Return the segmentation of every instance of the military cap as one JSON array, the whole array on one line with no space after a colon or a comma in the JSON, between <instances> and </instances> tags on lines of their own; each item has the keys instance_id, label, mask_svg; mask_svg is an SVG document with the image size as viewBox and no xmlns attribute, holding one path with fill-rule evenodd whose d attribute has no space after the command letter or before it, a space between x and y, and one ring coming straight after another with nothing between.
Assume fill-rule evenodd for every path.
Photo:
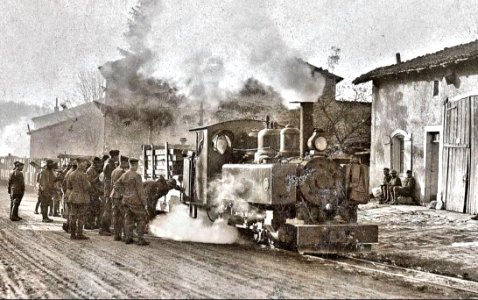
<instances>
[{"instance_id":1,"label":"military cap","mask_svg":"<svg viewBox=\"0 0 478 300\"><path fill-rule=\"evenodd\" d=\"M102 160L105 161L109 159L110 157L110 156L106 154L102 156Z\"/></svg>"},{"instance_id":2,"label":"military cap","mask_svg":"<svg viewBox=\"0 0 478 300\"><path fill-rule=\"evenodd\" d=\"M18 165L19 161L14 161L13 164L15 167Z\"/></svg>"},{"instance_id":3,"label":"military cap","mask_svg":"<svg viewBox=\"0 0 478 300\"><path fill-rule=\"evenodd\" d=\"M122 162L128 162L129 160L129 158L127 156L121 155L120 160Z\"/></svg>"},{"instance_id":4,"label":"military cap","mask_svg":"<svg viewBox=\"0 0 478 300\"><path fill-rule=\"evenodd\" d=\"M55 164L53 160L48 159L47 161L46 159L46 165L49 166L53 166Z\"/></svg>"},{"instance_id":5,"label":"military cap","mask_svg":"<svg viewBox=\"0 0 478 300\"><path fill-rule=\"evenodd\" d=\"M15 167L22 166L25 164L19 161L15 161L14 164Z\"/></svg>"},{"instance_id":6,"label":"military cap","mask_svg":"<svg viewBox=\"0 0 478 300\"><path fill-rule=\"evenodd\" d=\"M102 163L102 162L101 158L97 157L95 157L92 159L92 163L96 164L101 163Z\"/></svg>"},{"instance_id":7,"label":"military cap","mask_svg":"<svg viewBox=\"0 0 478 300\"><path fill-rule=\"evenodd\" d=\"M129 163L134 164L138 163L138 159L134 158L129 158Z\"/></svg>"},{"instance_id":8,"label":"military cap","mask_svg":"<svg viewBox=\"0 0 478 300\"><path fill-rule=\"evenodd\" d=\"M384 171L389 171L391 169L387 168L383 168Z\"/></svg>"},{"instance_id":9,"label":"military cap","mask_svg":"<svg viewBox=\"0 0 478 300\"><path fill-rule=\"evenodd\" d=\"M119 150L110 150L109 153L111 157L118 156L120 152Z\"/></svg>"},{"instance_id":10,"label":"military cap","mask_svg":"<svg viewBox=\"0 0 478 300\"><path fill-rule=\"evenodd\" d=\"M391 170L391 172L389 173L395 174L398 172L395 170Z\"/></svg>"}]
</instances>

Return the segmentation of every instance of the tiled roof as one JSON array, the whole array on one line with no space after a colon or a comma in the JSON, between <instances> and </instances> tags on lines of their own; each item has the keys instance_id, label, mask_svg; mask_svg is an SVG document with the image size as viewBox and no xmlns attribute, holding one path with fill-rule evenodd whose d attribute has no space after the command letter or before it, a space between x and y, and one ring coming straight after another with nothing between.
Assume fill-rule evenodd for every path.
<instances>
[{"instance_id":1,"label":"tiled roof","mask_svg":"<svg viewBox=\"0 0 478 300\"><path fill-rule=\"evenodd\" d=\"M33 129L37 130L48 126L53 125L77 118L77 117L91 112L91 109L94 108L104 111L105 107L103 103L97 101L93 101L78 106L67 109L62 110L39 116L32 118L33 123L34 121L35 128Z\"/></svg>"},{"instance_id":2,"label":"tiled roof","mask_svg":"<svg viewBox=\"0 0 478 300\"><path fill-rule=\"evenodd\" d=\"M448 48L444 48L443 50L417 57L411 60L388 66L378 68L360 76L352 81L355 84L363 83L378 78L408 72L413 72L440 67L445 67L449 65L478 58L478 40L469 43L463 44Z\"/></svg>"}]
</instances>

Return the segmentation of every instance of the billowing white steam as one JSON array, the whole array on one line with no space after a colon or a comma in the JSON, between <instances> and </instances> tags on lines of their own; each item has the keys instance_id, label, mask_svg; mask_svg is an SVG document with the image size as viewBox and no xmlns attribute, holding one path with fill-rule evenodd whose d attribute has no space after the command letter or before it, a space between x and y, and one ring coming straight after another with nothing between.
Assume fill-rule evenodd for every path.
<instances>
[{"instance_id":1,"label":"billowing white steam","mask_svg":"<svg viewBox=\"0 0 478 300\"><path fill-rule=\"evenodd\" d=\"M148 20L147 33L142 32L140 36L144 47L153 53L152 63L146 63L141 71L147 75L172 82L191 99L204 100L208 103L226 99L229 94L239 91L247 79L254 78L264 84L270 86L280 94L287 104L290 101L314 101L321 95L325 82L321 77L314 79L310 68L297 58L302 58L300 53L286 45L273 21L269 18L267 2L254 0L198 1L194 2L188 1L167 0L150 2L142 10L147 12L146 16Z\"/></svg>"},{"instance_id":2,"label":"billowing white steam","mask_svg":"<svg viewBox=\"0 0 478 300\"><path fill-rule=\"evenodd\" d=\"M180 241L188 241L204 243L225 244L232 244L239 240L239 234L236 228L231 226L228 226L225 220L221 219L216 220L214 223L209 220L204 212L198 210L198 215L197 219L190 218L188 212L188 208L184 205L171 206L171 212L166 215L160 215L156 217L150 225L150 230L155 236Z\"/></svg>"},{"instance_id":3,"label":"billowing white steam","mask_svg":"<svg viewBox=\"0 0 478 300\"><path fill-rule=\"evenodd\" d=\"M30 143L29 138L27 134L27 128L28 118L22 117L16 123L8 125L0 129L0 156L4 156L10 154L17 156L23 157L27 157L29 154Z\"/></svg>"},{"instance_id":4,"label":"billowing white steam","mask_svg":"<svg viewBox=\"0 0 478 300\"><path fill-rule=\"evenodd\" d=\"M198 219L189 218L188 209L185 205L176 205L171 207L171 212L166 215L157 216L150 225L150 229L153 234L159 237L182 241L189 241L206 243L229 244L239 242L239 234L236 228L228 225L225 219L219 218L213 222L210 221L205 211L198 210ZM224 176L226 177L214 180L208 185L209 197L209 202L212 207L210 213L211 218L224 212L223 200L235 200L235 210L246 211L251 211L247 199L252 200L259 196L255 191L253 182L249 179L239 179L232 176Z\"/></svg>"}]
</instances>

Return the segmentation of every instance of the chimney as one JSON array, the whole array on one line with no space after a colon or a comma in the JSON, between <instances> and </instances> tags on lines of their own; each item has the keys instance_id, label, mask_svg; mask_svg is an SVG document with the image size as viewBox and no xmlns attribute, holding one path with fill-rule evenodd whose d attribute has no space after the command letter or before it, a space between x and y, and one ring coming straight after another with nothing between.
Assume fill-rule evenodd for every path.
<instances>
[{"instance_id":1,"label":"chimney","mask_svg":"<svg viewBox=\"0 0 478 300\"><path fill-rule=\"evenodd\" d=\"M400 64L401 62L401 58L400 53L396 53L396 64Z\"/></svg>"},{"instance_id":2,"label":"chimney","mask_svg":"<svg viewBox=\"0 0 478 300\"><path fill-rule=\"evenodd\" d=\"M56 98L56 104L54 110L56 112L60 111L59 110L58 102L58 98Z\"/></svg>"},{"instance_id":3,"label":"chimney","mask_svg":"<svg viewBox=\"0 0 478 300\"><path fill-rule=\"evenodd\" d=\"M308 151L307 146L307 142L312 134L314 129L313 122L313 103L309 102L301 102L300 105L300 156L305 157Z\"/></svg>"}]
</instances>

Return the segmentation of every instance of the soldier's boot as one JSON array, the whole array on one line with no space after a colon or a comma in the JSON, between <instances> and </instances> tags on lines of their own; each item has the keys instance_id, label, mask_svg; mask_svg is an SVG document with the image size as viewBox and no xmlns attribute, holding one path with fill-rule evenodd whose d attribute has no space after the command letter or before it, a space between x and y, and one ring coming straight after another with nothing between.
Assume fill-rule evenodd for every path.
<instances>
[{"instance_id":1,"label":"soldier's boot","mask_svg":"<svg viewBox=\"0 0 478 300\"><path fill-rule=\"evenodd\" d=\"M64 222L62 225L62 229L66 232L69 233L70 231L68 222Z\"/></svg>"},{"instance_id":2,"label":"soldier's boot","mask_svg":"<svg viewBox=\"0 0 478 300\"><path fill-rule=\"evenodd\" d=\"M54 205L53 212L53 216L56 217L60 217L59 210L59 203L55 203Z\"/></svg>"},{"instance_id":3,"label":"soldier's boot","mask_svg":"<svg viewBox=\"0 0 478 300\"><path fill-rule=\"evenodd\" d=\"M76 224L73 224L76 222L71 222L69 225L70 235L70 239L74 240L77 239L76 230Z\"/></svg>"},{"instance_id":4,"label":"soldier's boot","mask_svg":"<svg viewBox=\"0 0 478 300\"><path fill-rule=\"evenodd\" d=\"M77 237L75 237L79 240L86 240L90 238L86 236L83 233L83 226L84 222L80 217L78 220Z\"/></svg>"},{"instance_id":5,"label":"soldier's boot","mask_svg":"<svg viewBox=\"0 0 478 300\"><path fill-rule=\"evenodd\" d=\"M39 214L38 209L40 205L40 201L37 201L34 212L34 214Z\"/></svg>"},{"instance_id":6,"label":"soldier's boot","mask_svg":"<svg viewBox=\"0 0 478 300\"><path fill-rule=\"evenodd\" d=\"M53 220L49 218L48 217L48 207L44 206L41 207L42 218L42 222L46 223L53 222Z\"/></svg>"},{"instance_id":7,"label":"soldier's boot","mask_svg":"<svg viewBox=\"0 0 478 300\"><path fill-rule=\"evenodd\" d=\"M14 221L19 221L23 219L18 216L19 205L18 203L14 203L13 206L11 216L11 220Z\"/></svg>"}]
</instances>

